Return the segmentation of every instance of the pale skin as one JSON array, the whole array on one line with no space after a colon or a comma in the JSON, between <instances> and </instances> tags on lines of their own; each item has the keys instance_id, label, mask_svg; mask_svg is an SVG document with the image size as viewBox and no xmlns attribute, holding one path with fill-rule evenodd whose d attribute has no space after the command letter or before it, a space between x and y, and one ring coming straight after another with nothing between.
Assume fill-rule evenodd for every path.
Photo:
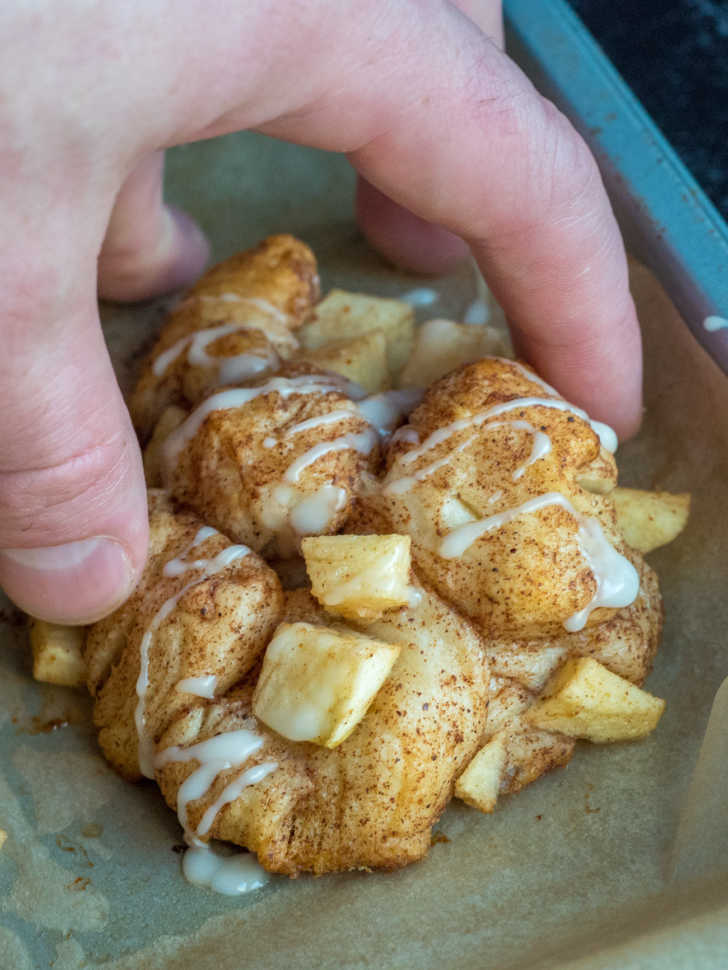
<instances>
[{"instance_id":1,"label":"pale skin","mask_svg":"<svg viewBox=\"0 0 728 970\"><path fill-rule=\"evenodd\" d=\"M162 197L163 148L244 128L345 154L361 176L356 216L371 243L400 264L431 273L449 268L471 249L509 319L520 353L567 397L627 437L638 428L641 410L641 348L621 239L594 161L576 132L503 53L500 4L494 0L336 0L251 0L247 3L89 0L13 0L0 6L0 211L2 314L0 318L0 584L21 607L40 617L66 623L87 622L106 614L128 596L144 566L147 540L146 501L139 450L99 329L97 294L118 300L138 300L179 287L200 272L208 255L206 241L188 218L165 207Z\"/></svg>"}]
</instances>

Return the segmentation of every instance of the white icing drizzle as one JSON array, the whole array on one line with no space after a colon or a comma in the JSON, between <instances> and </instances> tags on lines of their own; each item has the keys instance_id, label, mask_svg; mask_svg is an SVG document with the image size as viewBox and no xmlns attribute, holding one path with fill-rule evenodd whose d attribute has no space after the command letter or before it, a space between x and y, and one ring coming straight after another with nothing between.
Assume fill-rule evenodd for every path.
<instances>
[{"instance_id":1,"label":"white icing drizzle","mask_svg":"<svg viewBox=\"0 0 728 970\"><path fill-rule=\"evenodd\" d=\"M239 729L224 733L186 748L173 746L159 753L154 760L154 769L159 769L170 763L196 761L198 765L179 787L177 798L177 814L185 833L185 840L190 847L185 854L182 867L186 878L193 884L207 887L224 894L234 895L260 887L268 877L250 855L238 853L226 855L209 847L200 837L208 833L221 809L240 795L246 787L256 784L279 767L275 761L269 761L242 771L223 790L217 799L206 809L196 830L189 829L188 806L190 802L204 797L217 776L223 771L242 766L265 742L261 736L248 729Z\"/></svg>"},{"instance_id":2,"label":"white icing drizzle","mask_svg":"<svg viewBox=\"0 0 728 970\"><path fill-rule=\"evenodd\" d=\"M185 853L182 862L183 873L187 881L196 886L210 889L220 894L231 896L240 895L253 891L265 885L271 876L262 868L253 855L242 853L227 854L224 849L206 844L189 847Z\"/></svg>"},{"instance_id":3,"label":"white icing drizzle","mask_svg":"<svg viewBox=\"0 0 728 970\"><path fill-rule=\"evenodd\" d=\"M423 480L450 463L451 457L463 451L475 441L476 435L471 435L457 446L451 450L443 457L415 472L410 476L404 476L387 484L384 489L384 494L402 494L409 490L415 483Z\"/></svg>"},{"instance_id":4,"label":"white icing drizzle","mask_svg":"<svg viewBox=\"0 0 728 970\"><path fill-rule=\"evenodd\" d=\"M274 377L260 386L251 388L234 388L213 394L199 405L166 440L163 445L163 456L166 475L170 476L175 466L180 453L188 442L192 439L209 415L215 411L233 409L244 405L259 396L275 392L286 398L294 394L308 395L342 390L342 383L329 376L319 375L306 375L293 378Z\"/></svg>"},{"instance_id":5,"label":"white icing drizzle","mask_svg":"<svg viewBox=\"0 0 728 970\"><path fill-rule=\"evenodd\" d=\"M581 554L588 564L597 585L596 593L588 605L564 621L564 626L570 633L583 629L592 611L602 606L621 607L631 604L639 591L639 577L631 563L614 549L606 538L597 519L578 513L567 499L558 492L550 492L490 516L458 525L441 540L438 551L443 558L450 559L460 556L478 539L490 531L500 528L521 515L537 512L550 505L558 505L565 509L575 518L578 525L577 540ZM448 440L453 434L479 427L491 420L490 428L508 427L527 432L533 437L531 452L527 460L512 472L512 481L518 481L532 464L549 454L552 444L549 435L523 419L500 421L492 420L513 411L540 406L572 413L589 423L607 450L615 451L618 439L612 429L600 422L592 421L584 411L561 399L553 387L515 360L500 360L545 391L547 397L529 396L508 401L435 430L420 444L418 436L410 440L417 446L400 457L401 465L408 466ZM477 438L473 433L439 459L407 476L389 482L384 489L385 494L401 494L449 463L453 455L470 447ZM499 490L488 498L488 505L499 500L503 493Z\"/></svg>"},{"instance_id":6,"label":"white icing drizzle","mask_svg":"<svg viewBox=\"0 0 728 970\"><path fill-rule=\"evenodd\" d=\"M259 329L245 322L233 322L200 330L185 336L155 358L151 368L156 376L161 377L172 363L187 349L187 363L194 366L216 368L218 380L223 383L249 378L265 369L278 367L280 361L278 355L272 347L267 348L262 354L245 353L230 357L212 357L207 352L207 347L216 340L233 333L254 329Z\"/></svg>"},{"instance_id":7,"label":"white icing drizzle","mask_svg":"<svg viewBox=\"0 0 728 970\"><path fill-rule=\"evenodd\" d=\"M196 834L200 836L207 834L222 807L235 800L245 788L260 781L279 767L275 761L269 761L252 767L244 771L226 786L216 801L207 808L198 826Z\"/></svg>"},{"instance_id":8,"label":"white icing drizzle","mask_svg":"<svg viewBox=\"0 0 728 970\"><path fill-rule=\"evenodd\" d=\"M425 287L418 287L404 293L398 298L414 307L422 307L429 306L437 301L439 297L437 291L431 288Z\"/></svg>"},{"instance_id":9,"label":"white icing drizzle","mask_svg":"<svg viewBox=\"0 0 728 970\"><path fill-rule=\"evenodd\" d=\"M471 435L441 458L408 476L404 476L389 483L384 489L384 494L402 494L409 490L416 482L422 481L444 466L448 465L452 456L466 450L476 439L477 435ZM534 439L530 456L524 463L514 470L512 477L513 481L520 479L530 465L550 452L551 448L551 441L548 435L532 426L529 422L518 420L505 422L495 422L490 425L491 428L506 427L525 431L532 435ZM404 463L408 457L411 452L402 457Z\"/></svg>"},{"instance_id":10,"label":"white icing drizzle","mask_svg":"<svg viewBox=\"0 0 728 970\"><path fill-rule=\"evenodd\" d=\"M254 331L263 332L268 342L280 348L287 347L294 351L298 344L290 329L290 321L287 315L267 301L229 293L218 296L191 296L179 306L197 302L233 302L256 309L273 320L261 320L249 315L243 319L203 329L186 335L158 355L152 363L152 371L160 378L186 348L189 363L200 366L214 366L218 368L218 379L224 383L250 378L264 369L277 367L280 362L278 353L270 346L263 355L253 354L243 354L228 358L212 358L206 352L206 347L216 339L235 332Z\"/></svg>"},{"instance_id":11,"label":"white icing drizzle","mask_svg":"<svg viewBox=\"0 0 728 970\"><path fill-rule=\"evenodd\" d=\"M138 756L141 773L147 777L153 777L154 756L154 741L146 733L146 696L149 686L149 657L155 634L161 625L175 609L183 595L189 590L224 569L237 559L242 558L250 553L250 549L242 545L231 545L211 559L200 559L185 563L180 556L170 560L163 569L163 575L174 577L179 576L190 570L199 571L199 575L183 586L179 591L164 602L152 619L142 638L140 648L140 670L136 683L137 704L135 708L134 717L138 740ZM214 535L216 530L204 526L198 532L194 540L181 555L186 555L197 545Z\"/></svg>"},{"instance_id":12,"label":"white icing drizzle","mask_svg":"<svg viewBox=\"0 0 728 970\"><path fill-rule=\"evenodd\" d=\"M217 379L218 383L225 385L249 380L268 371L277 369L280 365L280 359L278 355L272 348L268 348L265 355L245 353L229 357L216 358L220 362L217 371Z\"/></svg>"},{"instance_id":13,"label":"white icing drizzle","mask_svg":"<svg viewBox=\"0 0 728 970\"><path fill-rule=\"evenodd\" d=\"M475 298L467 307L463 315L463 322L468 325L479 326L484 326L491 317L489 305L484 299Z\"/></svg>"},{"instance_id":14,"label":"white icing drizzle","mask_svg":"<svg viewBox=\"0 0 728 970\"><path fill-rule=\"evenodd\" d=\"M529 500L518 506L479 520L458 527L443 538L438 551L443 558L452 559L461 556L473 543L487 532L500 528L522 515L537 512L548 506L557 505L563 508L575 518L579 527L577 536L581 553L593 573L597 586L597 591L588 605L564 621L564 627L569 633L583 629L591 612L600 606L621 607L632 604L639 590L639 577L633 565L613 548L606 538L599 522L594 518L580 514L564 496L556 492L550 492Z\"/></svg>"},{"instance_id":15,"label":"white icing drizzle","mask_svg":"<svg viewBox=\"0 0 728 970\"><path fill-rule=\"evenodd\" d=\"M586 413L565 401L558 399L535 397L526 397L514 399L492 407L469 417L460 419L435 431L418 447L404 454L400 459L403 464L408 464L416 460L428 451L436 447L445 441L454 433L473 427L479 427L490 419L515 410L521 410L531 406L542 406L553 409L572 413L592 424L596 433L600 433L595 426L599 422L591 422Z\"/></svg>"},{"instance_id":16,"label":"white icing drizzle","mask_svg":"<svg viewBox=\"0 0 728 970\"><path fill-rule=\"evenodd\" d=\"M347 493L345 489L327 483L312 494L305 497L294 506L290 512L290 522L292 526L300 535L324 533L329 527L336 514L345 506L347 499Z\"/></svg>"},{"instance_id":17,"label":"white icing drizzle","mask_svg":"<svg viewBox=\"0 0 728 970\"><path fill-rule=\"evenodd\" d=\"M202 675L185 678L179 681L175 687L178 692L191 694L208 699L213 699L215 695L215 690L217 682L217 675Z\"/></svg>"},{"instance_id":18,"label":"white icing drizzle","mask_svg":"<svg viewBox=\"0 0 728 970\"><path fill-rule=\"evenodd\" d=\"M424 395L424 390L420 388L408 388L397 390L387 391L368 397L359 403L358 407L362 415L369 424L376 428L380 435L387 435L401 419L409 414L421 401Z\"/></svg>"},{"instance_id":19,"label":"white icing drizzle","mask_svg":"<svg viewBox=\"0 0 728 970\"><path fill-rule=\"evenodd\" d=\"M191 337L188 335L177 341L166 350L157 355L152 364L152 371L155 376L160 377L165 373L170 365L176 360L189 344Z\"/></svg>"},{"instance_id":20,"label":"white icing drizzle","mask_svg":"<svg viewBox=\"0 0 728 970\"><path fill-rule=\"evenodd\" d=\"M500 528L516 518L528 513L535 512L551 505L559 505L576 516L577 514L568 500L558 492L551 492L529 500L518 506L479 520L459 526L444 537L440 544L439 553L442 558L451 559L461 556L473 543L487 532Z\"/></svg>"},{"instance_id":21,"label":"white icing drizzle","mask_svg":"<svg viewBox=\"0 0 728 970\"><path fill-rule=\"evenodd\" d=\"M588 422L599 438L601 444L609 453L614 453L618 446L618 437L612 428L606 424L592 419L582 410L573 405L569 404L568 409L572 410L575 414ZM507 358L494 358L499 361L519 371L523 377L539 386L549 394L560 397L559 392L535 373L529 370L518 361Z\"/></svg>"},{"instance_id":22,"label":"white icing drizzle","mask_svg":"<svg viewBox=\"0 0 728 970\"><path fill-rule=\"evenodd\" d=\"M494 359L501 363L509 366L517 371L527 380L541 387L547 393L556 397L560 398L561 396L555 388L544 380L536 373L525 366L518 361L509 358L495 357Z\"/></svg>"},{"instance_id":23,"label":"white icing drizzle","mask_svg":"<svg viewBox=\"0 0 728 970\"><path fill-rule=\"evenodd\" d=\"M584 628L591 612L598 607L622 607L631 604L639 593L639 576L630 562L613 548L604 535L601 525L596 518L585 516L579 516L579 529L578 536L581 554L586 560L597 582L597 592L588 605L564 621L564 627L569 632L578 632Z\"/></svg>"},{"instance_id":24,"label":"white icing drizzle","mask_svg":"<svg viewBox=\"0 0 728 970\"><path fill-rule=\"evenodd\" d=\"M208 526L203 526L198 530L193 539L182 551L179 556L168 561L164 566L162 572L164 576L176 576L184 573L187 569L189 564L185 561L185 557L189 554L191 550L218 533L215 528Z\"/></svg>"},{"instance_id":25,"label":"white icing drizzle","mask_svg":"<svg viewBox=\"0 0 728 970\"><path fill-rule=\"evenodd\" d=\"M377 434L373 429L369 428L361 432L351 432L333 440L318 443L298 457L287 469L284 478L293 484L298 481L303 470L327 454L336 451L353 449L361 454L369 454L377 444L379 439Z\"/></svg>"},{"instance_id":26,"label":"white icing drizzle","mask_svg":"<svg viewBox=\"0 0 728 970\"><path fill-rule=\"evenodd\" d=\"M356 411L340 409L304 420L287 428L286 435L294 435L315 428L339 422L356 416Z\"/></svg>"},{"instance_id":27,"label":"white icing drizzle","mask_svg":"<svg viewBox=\"0 0 728 970\"><path fill-rule=\"evenodd\" d=\"M708 332L714 332L719 330L728 328L728 319L715 315L710 315L703 320L703 328Z\"/></svg>"},{"instance_id":28,"label":"white icing drizzle","mask_svg":"<svg viewBox=\"0 0 728 970\"><path fill-rule=\"evenodd\" d=\"M533 427L529 422L523 421L506 422L511 427L526 431L533 436L533 442L531 454L528 459L513 472L512 477L513 481L520 479L528 468L537 461L546 456L551 450L552 445L550 437L545 433Z\"/></svg>"}]
</instances>

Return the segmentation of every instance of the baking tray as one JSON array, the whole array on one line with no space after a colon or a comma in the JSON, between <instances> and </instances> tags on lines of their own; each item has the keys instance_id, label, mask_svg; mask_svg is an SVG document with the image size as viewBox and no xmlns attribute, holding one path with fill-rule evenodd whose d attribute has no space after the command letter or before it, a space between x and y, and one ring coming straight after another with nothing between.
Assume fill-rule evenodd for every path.
<instances>
[{"instance_id":1,"label":"baking tray","mask_svg":"<svg viewBox=\"0 0 728 970\"><path fill-rule=\"evenodd\" d=\"M566 113L594 151L630 251L655 271L696 338L728 374L728 227L697 183L575 13L564 0L505 0L507 47L541 91Z\"/></svg>"},{"instance_id":2,"label":"baking tray","mask_svg":"<svg viewBox=\"0 0 728 970\"><path fill-rule=\"evenodd\" d=\"M179 826L152 786L127 786L99 758L88 722L89 704L82 694L35 684L29 678L23 619L4 603L0 636L0 825L12 835L0 853L0 970L135 970L236 970L241 967L400 968L478 967L520 970L685 967L707 970L726 966L728 945L728 847L721 817L723 777L693 780L711 812L685 815L693 773L714 697L728 669L721 646L728 612L719 592L726 531L715 514L728 500L728 435L714 415L726 413L728 387L647 273L635 266L634 285L646 330L647 421L642 435L619 452L625 482L694 492L695 510L689 529L674 547L654 554L668 611L664 642L649 688L669 701L660 730L640 744L602 749L582 745L567 769L553 772L486 817L454 803L438 825L439 838L425 862L396 873L274 880L260 892L234 901L188 886L179 872ZM597 149L633 250L654 267L688 320L727 313L719 268L725 253L725 228L570 12L560 3L509 3L506 10L513 50L537 82L564 106ZM217 260L271 232L289 230L308 240L320 258L324 283L397 296L419 282L387 267L363 245L352 220L353 177L344 160L246 133L170 152L167 194L197 217L210 235ZM165 312L164 300L136 308L103 308L103 321L122 385L129 386L134 360ZM432 313L458 316L474 295L469 270L437 282L438 301Z\"/></svg>"}]
</instances>

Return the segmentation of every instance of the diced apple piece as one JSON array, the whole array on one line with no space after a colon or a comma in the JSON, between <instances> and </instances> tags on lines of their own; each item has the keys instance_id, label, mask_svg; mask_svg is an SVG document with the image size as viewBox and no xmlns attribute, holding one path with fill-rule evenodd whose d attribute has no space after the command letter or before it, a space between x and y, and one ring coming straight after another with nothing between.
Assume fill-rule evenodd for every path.
<instances>
[{"instance_id":1,"label":"diced apple piece","mask_svg":"<svg viewBox=\"0 0 728 970\"><path fill-rule=\"evenodd\" d=\"M389 370L387 356L387 342L382 330L373 330L358 336L334 341L314 350L305 350L297 355L297 359L309 362L329 371L339 374L360 385L368 394L375 394L389 388Z\"/></svg>"},{"instance_id":2,"label":"diced apple piece","mask_svg":"<svg viewBox=\"0 0 728 970\"><path fill-rule=\"evenodd\" d=\"M8 837L7 831L3 829L0 829L0 850L3 847Z\"/></svg>"},{"instance_id":3,"label":"diced apple piece","mask_svg":"<svg viewBox=\"0 0 728 970\"><path fill-rule=\"evenodd\" d=\"M665 707L665 702L641 689L614 673L592 658L570 658L548 683L543 695L525 715L527 720L538 728L600 743L628 740L644 737L656 727Z\"/></svg>"},{"instance_id":4,"label":"diced apple piece","mask_svg":"<svg viewBox=\"0 0 728 970\"><path fill-rule=\"evenodd\" d=\"M33 654L33 675L36 680L62 686L84 686L86 681L86 667L82 652L86 629L82 627L64 626L34 619L30 628L30 641Z\"/></svg>"},{"instance_id":5,"label":"diced apple piece","mask_svg":"<svg viewBox=\"0 0 728 970\"><path fill-rule=\"evenodd\" d=\"M411 538L404 535L338 535L305 538L302 542L302 549L314 596L329 613L353 619L371 621L379 618L386 610L406 605L409 600L410 590L408 585L411 561L410 552Z\"/></svg>"},{"instance_id":6,"label":"diced apple piece","mask_svg":"<svg viewBox=\"0 0 728 970\"><path fill-rule=\"evenodd\" d=\"M280 624L268 646L253 699L253 712L258 719L284 737L297 742L306 741L333 748L342 743L360 722L389 673L400 651L400 647L363 636L352 630L338 630L303 622Z\"/></svg>"},{"instance_id":7,"label":"diced apple piece","mask_svg":"<svg viewBox=\"0 0 728 970\"><path fill-rule=\"evenodd\" d=\"M485 813L494 811L497 801L502 774L506 758L506 750L503 736L496 733L476 755L456 782L454 795L458 798Z\"/></svg>"},{"instance_id":8,"label":"diced apple piece","mask_svg":"<svg viewBox=\"0 0 728 970\"><path fill-rule=\"evenodd\" d=\"M416 330L414 350L400 375L398 383L400 387L427 386L461 365L475 361L487 356L512 356L507 334L492 327L461 324L445 319L434 319L424 323Z\"/></svg>"},{"instance_id":9,"label":"diced apple piece","mask_svg":"<svg viewBox=\"0 0 728 970\"><path fill-rule=\"evenodd\" d=\"M348 292L334 289L315 308L313 320L302 328L299 335L304 347L313 350L334 341L357 336L373 331L382 331L386 339L389 370L392 376L398 374L410 356L414 338L414 311L410 305L401 301Z\"/></svg>"},{"instance_id":10,"label":"diced apple piece","mask_svg":"<svg viewBox=\"0 0 728 970\"><path fill-rule=\"evenodd\" d=\"M622 488L616 488L611 494L615 504L619 528L628 544L644 554L669 543L681 533L687 524L690 508L690 493L672 493Z\"/></svg>"}]
</instances>

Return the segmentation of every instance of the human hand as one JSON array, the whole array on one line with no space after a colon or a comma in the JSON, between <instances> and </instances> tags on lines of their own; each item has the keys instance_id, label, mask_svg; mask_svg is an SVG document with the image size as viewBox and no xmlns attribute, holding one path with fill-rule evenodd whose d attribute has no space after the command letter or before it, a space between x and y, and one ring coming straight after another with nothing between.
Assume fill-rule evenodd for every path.
<instances>
[{"instance_id":1,"label":"human hand","mask_svg":"<svg viewBox=\"0 0 728 970\"><path fill-rule=\"evenodd\" d=\"M0 68L0 186L4 262L0 410L0 583L18 604L35 615L65 623L91 622L126 598L143 568L147 543L146 500L138 446L100 332L96 300L98 292L113 299L139 299L178 286L199 272L207 255L205 241L190 221L162 204L162 148L245 128L348 155L363 178L357 212L367 236L398 261L433 271L462 256L466 239L510 321L520 350L562 393L626 435L637 429L640 413L641 353L622 244L593 159L571 127L499 50L500 5L492 0L375 0L371 3L255 0L234 6L217 0L179 5L167 0L69 0L60 7L49 0L11 1L0 9L4 52Z\"/></svg>"}]
</instances>

